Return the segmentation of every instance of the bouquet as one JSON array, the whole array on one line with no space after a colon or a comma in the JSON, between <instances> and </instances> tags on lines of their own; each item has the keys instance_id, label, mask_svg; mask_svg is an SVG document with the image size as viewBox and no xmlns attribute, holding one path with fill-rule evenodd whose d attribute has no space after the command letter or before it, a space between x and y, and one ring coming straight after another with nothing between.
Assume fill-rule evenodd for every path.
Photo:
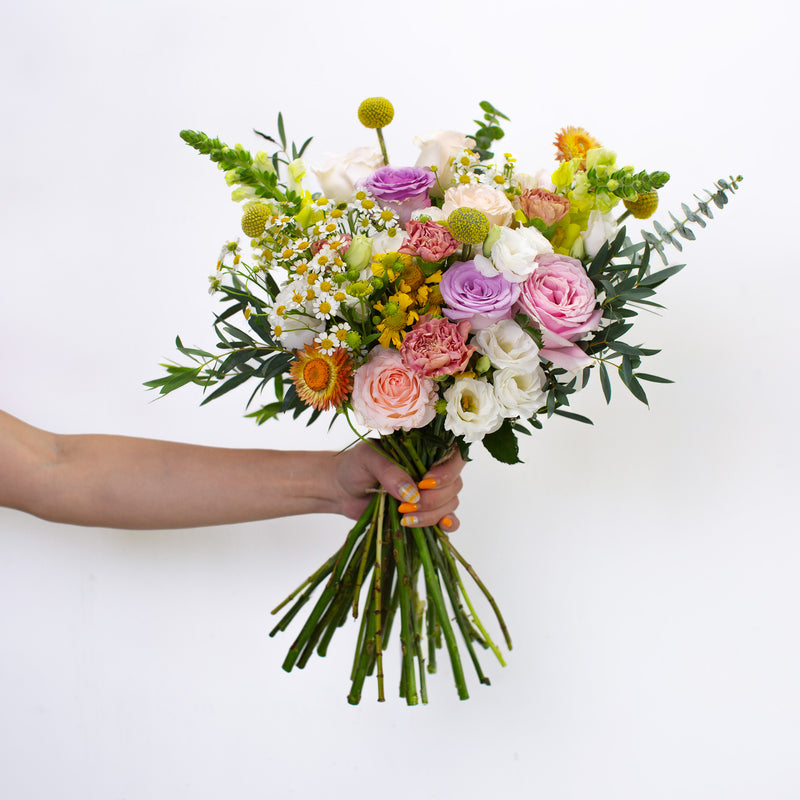
<instances>
[{"instance_id":1,"label":"bouquet","mask_svg":"<svg viewBox=\"0 0 800 800\"><path fill-rule=\"evenodd\" d=\"M459 447L464 459L478 442L503 463L519 463L518 435L529 435L554 414L587 424L591 421L570 409L571 399L597 373L607 403L611 398L613 373L644 404L646 382L670 382L641 369L643 360L658 351L625 341L639 310L654 308L656 289L682 267L668 264L666 248L694 238L692 223L701 227L738 187L741 176L720 181L666 226L656 223L633 243L621 222L652 216L668 174L633 170L581 128L567 126L556 135L556 167L533 174L522 172L510 152L496 159L490 148L503 137L504 114L486 101L474 135L442 130L418 140L420 155L413 167L390 164L383 132L395 113L388 99L366 99L357 110L361 124L378 132L378 148L361 147L314 169L321 192L310 192L304 153L311 140L289 146L282 115L277 120L277 138L256 131L272 152L250 152L195 131L182 131L183 140L218 164L242 209L241 228L251 247L245 257L238 240L224 244L209 288L226 305L213 322L218 340L215 353L175 343L189 364L165 363L166 375L146 384L164 394L191 383L209 390L205 404L245 383L252 387L249 415L260 425L286 412L314 424L325 414L350 426L357 440L371 430L370 444L417 479ZM487 649L504 665L502 652L479 617L463 576L468 575L489 602L508 650L512 641L494 598L440 526L418 528L413 510L380 490L337 551L272 612L282 614L271 635L286 630L309 603L311 609L292 642L282 667L303 668L315 652L324 657L334 634L352 616L359 620L348 701L358 704L367 675L376 675L378 700L385 700L384 654L393 631L399 630L399 693L409 705L427 701L427 676L437 670L437 651L446 648L459 698L469 697L463 660L470 659L480 683L489 684L477 655ZM651 270L653 250L664 264Z\"/></svg>"}]
</instances>

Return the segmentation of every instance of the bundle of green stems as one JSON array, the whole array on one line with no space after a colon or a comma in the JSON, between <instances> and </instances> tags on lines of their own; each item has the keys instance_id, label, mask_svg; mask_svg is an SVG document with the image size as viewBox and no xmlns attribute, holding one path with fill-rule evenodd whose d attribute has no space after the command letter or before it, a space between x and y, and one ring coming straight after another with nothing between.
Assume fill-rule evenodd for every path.
<instances>
[{"instance_id":1,"label":"bundle of green stems","mask_svg":"<svg viewBox=\"0 0 800 800\"><path fill-rule=\"evenodd\" d=\"M282 667L287 671L305 666L314 652L324 657L334 634L351 617L361 617L347 701L358 705L366 677L376 675L378 701L385 701L384 652L393 627L399 624L401 660L399 693L409 706L428 702L426 676L437 671L437 650L446 645L459 699L469 698L459 645L458 631L481 684L490 684L480 665L475 645L492 650L501 665L505 665L501 652L480 621L462 580L458 565L469 574L493 609L509 650L512 646L508 631L497 604L471 566L463 558L439 526L416 528L401 525L397 499L379 490L348 535L344 545L271 612L275 614L292 603L269 636L285 630L324 581L322 592L287 654ZM418 481L432 465L447 457L454 442L425 438L418 432L400 432L381 437L374 445Z\"/></svg>"}]
</instances>

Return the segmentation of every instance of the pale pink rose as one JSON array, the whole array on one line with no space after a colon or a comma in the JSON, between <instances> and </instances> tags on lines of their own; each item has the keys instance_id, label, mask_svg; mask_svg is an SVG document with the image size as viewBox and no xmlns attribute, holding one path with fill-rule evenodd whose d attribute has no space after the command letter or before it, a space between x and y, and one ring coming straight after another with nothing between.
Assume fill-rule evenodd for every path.
<instances>
[{"instance_id":1,"label":"pale pink rose","mask_svg":"<svg viewBox=\"0 0 800 800\"><path fill-rule=\"evenodd\" d=\"M394 349L384 349L379 346L372 350L368 360L356 370L351 400L357 423L374 430L384 436L399 429L408 430L423 427L435 418L434 404L437 396L434 382L404 364L400 352Z\"/></svg>"},{"instance_id":2,"label":"pale pink rose","mask_svg":"<svg viewBox=\"0 0 800 800\"><path fill-rule=\"evenodd\" d=\"M522 283L518 302L519 308L531 317L538 325L542 331L544 347L538 352L541 357L551 361L555 366L575 371L590 364L591 360L581 348L575 343L588 333L599 329L603 309L598 309L594 286L581 262L568 256L552 254L539 256L537 269Z\"/></svg>"},{"instance_id":3,"label":"pale pink rose","mask_svg":"<svg viewBox=\"0 0 800 800\"><path fill-rule=\"evenodd\" d=\"M355 188L356 183L366 178L384 164L381 152L378 148L361 147L342 155L329 155L324 163L312 169L325 196L337 203L349 201L355 193Z\"/></svg>"},{"instance_id":4,"label":"pale pink rose","mask_svg":"<svg viewBox=\"0 0 800 800\"><path fill-rule=\"evenodd\" d=\"M539 218L548 227L558 222L566 216L570 208L570 201L565 197L540 188L525 190L518 199L519 207L529 219Z\"/></svg>"},{"instance_id":5,"label":"pale pink rose","mask_svg":"<svg viewBox=\"0 0 800 800\"><path fill-rule=\"evenodd\" d=\"M438 130L425 137L415 137L414 142L421 150L415 166L420 167L436 167L438 180L431 191L433 195L442 196L439 187L446 189L453 180L454 176L451 159L461 155L465 149L475 149L475 140L455 131Z\"/></svg>"},{"instance_id":6,"label":"pale pink rose","mask_svg":"<svg viewBox=\"0 0 800 800\"><path fill-rule=\"evenodd\" d=\"M469 321L463 320L455 324L444 318L432 318L427 315L422 317L404 339L400 351L403 363L415 370L425 377L434 378L445 375L450 375L465 371L470 358L476 347L465 344L471 327Z\"/></svg>"},{"instance_id":7,"label":"pale pink rose","mask_svg":"<svg viewBox=\"0 0 800 800\"><path fill-rule=\"evenodd\" d=\"M434 262L442 260L453 254L461 247L461 243L452 236L445 226L432 221L422 222L412 219L404 226L408 237L404 242L399 252L411 255L416 255L429 262Z\"/></svg>"},{"instance_id":8,"label":"pale pink rose","mask_svg":"<svg viewBox=\"0 0 800 800\"><path fill-rule=\"evenodd\" d=\"M503 191L484 184L459 184L448 189L445 193L442 209L447 217L455 208L468 207L482 211L488 218L490 225L506 226L510 224L514 210L510 202Z\"/></svg>"}]
</instances>

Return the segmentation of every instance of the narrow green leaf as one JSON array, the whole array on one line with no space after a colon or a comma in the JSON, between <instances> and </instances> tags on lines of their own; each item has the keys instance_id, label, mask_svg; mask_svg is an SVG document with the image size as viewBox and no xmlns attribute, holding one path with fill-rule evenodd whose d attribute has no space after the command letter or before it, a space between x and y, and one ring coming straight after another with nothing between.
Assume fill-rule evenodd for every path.
<instances>
[{"instance_id":1,"label":"narrow green leaf","mask_svg":"<svg viewBox=\"0 0 800 800\"><path fill-rule=\"evenodd\" d=\"M672 380L651 374L638 372L639 373L635 373L635 377L640 380L643 380L656 383L668 384L675 383Z\"/></svg>"},{"instance_id":2,"label":"narrow green leaf","mask_svg":"<svg viewBox=\"0 0 800 800\"><path fill-rule=\"evenodd\" d=\"M608 405L610 403L611 395L611 384L606 366L603 362L599 362L599 372L602 389L607 403Z\"/></svg>"},{"instance_id":3,"label":"narrow green leaf","mask_svg":"<svg viewBox=\"0 0 800 800\"><path fill-rule=\"evenodd\" d=\"M285 152L287 142L282 114L279 111L277 122L279 137L281 142L282 148Z\"/></svg>"},{"instance_id":4,"label":"narrow green leaf","mask_svg":"<svg viewBox=\"0 0 800 800\"><path fill-rule=\"evenodd\" d=\"M652 287L659 285L665 281L670 277L681 271L685 265L675 265L663 269L651 274L643 279L640 283L641 286Z\"/></svg>"},{"instance_id":5,"label":"narrow green leaf","mask_svg":"<svg viewBox=\"0 0 800 800\"><path fill-rule=\"evenodd\" d=\"M555 414L566 418L586 424L593 425L593 422L588 418L582 415L576 413L570 412L564 410L559 408L555 410Z\"/></svg>"},{"instance_id":6,"label":"narrow green leaf","mask_svg":"<svg viewBox=\"0 0 800 800\"><path fill-rule=\"evenodd\" d=\"M203 400L201 404L202 406L225 394L243 383L251 377L253 373L250 371L248 372L238 373L223 383L210 395Z\"/></svg>"}]
</instances>

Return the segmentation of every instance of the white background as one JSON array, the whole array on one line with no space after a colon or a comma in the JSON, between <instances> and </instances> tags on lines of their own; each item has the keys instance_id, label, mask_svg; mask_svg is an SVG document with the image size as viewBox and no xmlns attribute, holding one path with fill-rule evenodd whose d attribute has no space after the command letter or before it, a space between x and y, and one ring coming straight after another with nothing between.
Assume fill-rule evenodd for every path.
<instances>
[{"instance_id":1,"label":"white background","mask_svg":"<svg viewBox=\"0 0 800 800\"><path fill-rule=\"evenodd\" d=\"M0 408L49 430L139 435L219 445L315 448L321 432L287 420L259 428L241 417L246 390L203 408L190 388L156 403L140 384L160 375L159 362L175 356L174 336L199 346L213 345L207 280L222 242L237 233L239 214L218 171L179 140L178 130L192 127L258 149L251 128L272 131L282 109L290 137L315 136L309 159L373 143L354 115L361 98L379 93L393 100L397 117L386 133L394 164L414 162L413 136L441 127L471 132L479 101L489 99L512 118L504 144L528 171L552 166L552 134L567 123L585 126L626 164L671 172L658 219L731 171L745 174L741 190L684 254L689 267L660 292L668 312L640 319L637 339L664 351L647 366L676 385L649 385L650 410L616 387L610 408L594 383L573 404L595 427L555 419L523 445L524 466L500 466L477 449L465 476L458 544L496 593L515 639L505 670L485 659L493 684L458 702L447 665L429 682L430 705L408 709L394 694L379 706L370 683L359 708L345 703L355 629L340 632L327 659L287 676L280 667L290 637L268 639L269 609L339 545L348 521L319 516L202 530L136 533L53 525L10 510L0 510L0 796L14 800L64 797L85 800L169 798L535 797L557 800L787 799L800 797L797 481L797 82L796 7L788 2L727 4L722 14L701 3L438 4L181 2L144 0L134 3L5 1L0 17L1 178ZM327 448L350 440L342 430L324 441Z\"/></svg>"}]
</instances>

